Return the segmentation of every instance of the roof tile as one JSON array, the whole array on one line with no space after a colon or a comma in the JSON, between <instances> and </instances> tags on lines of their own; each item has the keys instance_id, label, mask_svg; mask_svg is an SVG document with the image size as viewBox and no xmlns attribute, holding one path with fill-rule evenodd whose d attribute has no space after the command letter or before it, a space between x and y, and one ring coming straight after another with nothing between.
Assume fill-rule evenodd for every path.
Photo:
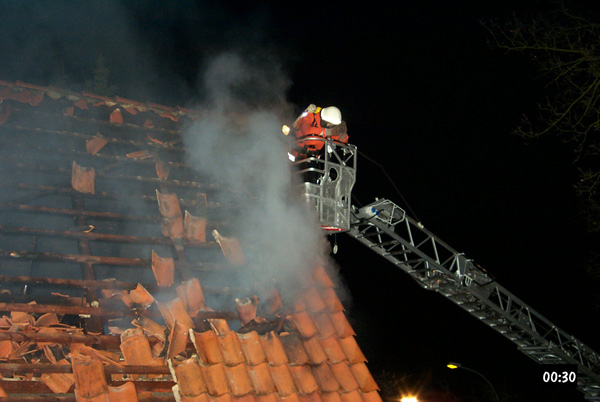
<instances>
[{"instance_id":1,"label":"roof tile","mask_svg":"<svg viewBox=\"0 0 600 402\"><path fill-rule=\"evenodd\" d=\"M279 365L288 363L288 360L280 338L272 331L260 337L261 343L268 360L271 365Z\"/></svg>"},{"instance_id":2,"label":"roof tile","mask_svg":"<svg viewBox=\"0 0 600 402\"><path fill-rule=\"evenodd\" d=\"M294 333L288 333L280 336L280 340L284 349L285 353L289 360L290 364L295 365L303 365L309 363L309 357L307 353L304 348L302 341L298 335Z\"/></svg>"},{"instance_id":3,"label":"roof tile","mask_svg":"<svg viewBox=\"0 0 600 402\"><path fill-rule=\"evenodd\" d=\"M240 340L235 332L231 331L223 335L217 337L223 357L224 363L229 366L235 365L246 362L245 356L242 347Z\"/></svg>"},{"instance_id":4,"label":"roof tile","mask_svg":"<svg viewBox=\"0 0 600 402\"><path fill-rule=\"evenodd\" d=\"M350 366L352 372L359 385L360 389L364 392L369 392L374 391L379 389L374 379L368 369L365 363L358 363Z\"/></svg>"},{"instance_id":5,"label":"roof tile","mask_svg":"<svg viewBox=\"0 0 600 402\"><path fill-rule=\"evenodd\" d=\"M196 278L189 279L191 280L181 282L181 284L176 287L177 294L184 304L186 309L191 317L194 317L201 310L206 308L205 300L200 281Z\"/></svg>"},{"instance_id":6,"label":"roof tile","mask_svg":"<svg viewBox=\"0 0 600 402\"><path fill-rule=\"evenodd\" d=\"M278 402L300 402L300 400L298 394L294 393L292 393L292 394L284 396L282 395L277 395L277 398Z\"/></svg>"},{"instance_id":7,"label":"roof tile","mask_svg":"<svg viewBox=\"0 0 600 402\"><path fill-rule=\"evenodd\" d=\"M331 363L336 363L347 360L347 357L340 345L336 336L331 336L327 338L318 339L324 351L328 358Z\"/></svg>"},{"instance_id":8,"label":"roof tile","mask_svg":"<svg viewBox=\"0 0 600 402\"><path fill-rule=\"evenodd\" d=\"M291 315L291 320L292 322L298 330L301 335L305 338L310 338L316 335L318 331L310 316L304 311L300 311L302 312L295 313Z\"/></svg>"},{"instance_id":9,"label":"roof tile","mask_svg":"<svg viewBox=\"0 0 600 402\"><path fill-rule=\"evenodd\" d=\"M267 359L260 340L258 333L254 331L244 334L238 334L239 338L241 342L243 352L249 365L254 366L263 363L267 361Z\"/></svg>"},{"instance_id":10,"label":"roof tile","mask_svg":"<svg viewBox=\"0 0 600 402\"><path fill-rule=\"evenodd\" d=\"M85 167L81 166L74 161L73 160L72 169L72 173L71 182L73 189L79 192L89 194L95 194L95 171L93 167Z\"/></svg>"},{"instance_id":11,"label":"roof tile","mask_svg":"<svg viewBox=\"0 0 600 402\"><path fill-rule=\"evenodd\" d=\"M185 237L188 241L195 243L206 243L206 217L198 217L194 216L185 209L184 227L184 231Z\"/></svg>"},{"instance_id":12,"label":"roof tile","mask_svg":"<svg viewBox=\"0 0 600 402\"><path fill-rule=\"evenodd\" d=\"M179 394L181 402L211 402L211 400L207 394L205 393L204 393L197 396L190 397ZM175 394L180 391L178 391L178 387L176 384L173 388L173 393Z\"/></svg>"},{"instance_id":13,"label":"roof tile","mask_svg":"<svg viewBox=\"0 0 600 402\"><path fill-rule=\"evenodd\" d=\"M172 300L166 303L156 302L160 312L169 328L172 329L175 322L188 328L196 328L192 320L187 312L186 307L182 300L178 296Z\"/></svg>"},{"instance_id":14,"label":"roof tile","mask_svg":"<svg viewBox=\"0 0 600 402\"><path fill-rule=\"evenodd\" d=\"M198 360L194 357L181 361L170 360L170 367L174 380L177 382L178 390L184 396L192 397L200 395L207 392L208 388L204 380Z\"/></svg>"},{"instance_id":15,"label":"roof tile","mask_svg":"<svg viewBox=\"0 0 600 402\"><path fill-rule=\"evenodd\" d=\"M257 402L256 397L251 393L238 397L234 396L233 399L234 402Z\"/></svg>"},{"instance_id":16,"label":"roof tile","mask_svg":"<svg viewBox=\"0 0 600 402\"><path fill-rule=\"evenodd\" d=\"M345 338L342 338L338 340L341 347L348 359L350 363L354 364L357 363L361 363L367 361L366 357L364 355L359 347L358 343L356 341L354 336L349 336Z\"/></svg>"},{"instance_id":17,"label":"roof tile","mask_svg":"<svg viewBox=\"0 0 600 402\"><path fill-rule=\"evenodd\" d=\"M227 377L225 370L225 366L220 363L203 366L201 366L201 370L206 383L208 389L208 393L213 396L220 396L225 394L229 392L228 382Z\"/></svg>"},{"instance_id":18,"label":"roof tile","mask_svg":"<svg viewBox=\"0 0 600 402\"><path fill-rule=\"evenodd\" d=\"M339 392L324 392L322 393L321 394L321 398L323 402L342 402L342 400Z\"/></svg>"},{"instance_id":19,"label":"roof tile","mask_svg":"<svg viewBox=\"0 0 600 402\"><path fill-rule=\"evenodd\" d=\"M271 376L280 396L288 396L298 391L297 390L292 377L289 367L286 365L282 365L278 366L268 366Z\"/></svg>"},{"instance_id":20,"label":"roof tile","mask_svg":"<svg viewBox=\"0 0 600 402\"><path fill-rule=\"evenodd\" d=\"M344 307L337 295L334 288L325 288L321 290L321 295L326 304L329 311L333 313L343 311Z\"/></svg>"},{"instance_id":21,"label":"roof tile","mask_svg":"<svg viewBox=\"0 0 600 402\"><path fill-rule=\"evenodd\" d=\"M382 402L382 399L378 391L372 391L370 392L363 392L362 395L364 402Z\"/></svg>"},{"instance_id":22,"label":"roof tile","mask_svg":"<svg viewBox=\"0 0 600 402\"><path fill-rule=\"evenodd\" d=\"M192 340L201 361L207 364L214 364L223 362L223 357L217 336L212 330L207 331L200 333L192 330L190 331Z\"/></svg>"},{"instance_id":23,"label":"roof tile","mask_svg":"<svg viewBox=\"0 0 600 402\"><path fill-rule=\"evenodd\" d=\"M126 382L119 386L108 386L108 396L110 402L137 402L138 398L136 388L134 382Z\"/></svg>"},{"instance_id":24,"label":"roof tile","mask_svg":"<svg viewBox=\"0 0 600 402\"><path fill-rule=\"evenodd\" d=\"M361 395L358 391L359 390L355 390L347 393L342 393L341 396L342 402L364 402Z\"/></svg>"},{"instance_id":25,"label":"roof tile","mask_svg":"<svg viewBox=\"0 0 600 402\"><path fill-rule=\"evenodd\" d=\"M67 393L71 387L74 383L74 375L69 373L44 373L41 375L41 379L47 387L51 389L55 393ZM71 364L66 360L66 359L62 359L55 364L67 365Z\"/></svg>"},{"instance_id":26,"label":"roof tile","mask_svg":"<svg viewBox=\"0 0 600 402\"><path fill-rule=\"evenodd\" d=\"M329 313L325 312L315 313L311 314L312 319L318 331L319 337L328 337L336 335L337 333L330 319Z\"/></svg>"},{"instance_id":27,"label":"roof tile","mask_svg":"<svg viewBox=\"0 0 600 402\"><path fill-rule=\"evenodd\" d=\"M336 330L337 336L340 338L344 338L355 334L355 333L347 319L346 314L342 311L330 314L330 318Z\"/></svg>"},{"instance_id":28,"label":"roof tile","mask_svg":"<svg viewBox=\"0 0 600 402\"><path fill-rule=\"evenodd\" d=\"M344 361L339 363L331 364L330 367L334 375L341 387L344 392L349 392L354 390L358 388L359 386L347 362Z\"/></svg>"},{"instance_id":29,"label":"roof tile","mask_svg":"<svg viewBox=\"0 0 600 402\"><path fill-rule=\"evenodd\" d=\"M236 396L240 396L248 394L253 391L253 386L250 378L244 364L238 364L238 365L229 367L225 365L225 370L229 386L233 395Z\"/></svg>"},{"instance_id":30,"label":"roof tile","mask_svg":"<svg viewBox=\"0 0 600 402\"><path fill-rule=\"evenodd\" d=\"M319 387L310 367L311 366L305 365L300 366L289 366L290 371L298 389L301 394L304 395L310 394L319 390Z\"/></svg>"},{"instance_id":31,"label":"roof tile","mask_svg":"<svg viewBox=\"0 0 600 402\"><path fill-rule=\"evenodd\" d=\"M322 264L317 264L313 272L313 276L315 280L320 286L324 288L328 288L335 287L335 286L329 275Z\"/></svg>"},{"instance_id":32,"label":"roof tile","mask_svg":"<svg viewBox=\"0 0 600 402\"><path fill-rule=\"evenodd\" d=\"M306 303L308 310L312 312L318 312L327 308L327 306L321 295L315 286L311 286L303 291L302 295Z\"/></svg>"},{"instance_id":33,"label":"roof tile","mask_svg":"<svg viewBox=\"0 0 600 402\"><path fill-rule=\"evenodd\" d=\"M275 385L271 377L267 363L263 363L255 366L247 366L247 370L255 391L257 395L267 396L276 391Z\"/></svg>"},{"instance_id":34,"label":"roof tile","mask_svg":"<svg viewBox=\"0 0 600 402\"><path fill-rule=\"evenodd\" d=\"M169 335L169 343L167 353L167 359L170 359L179 354L185 352L187 344L189 333L189 329L182 325L177 322L175 322L174 326Z\"/></svg>"},{"instance_id":35,"label":"roof tile","mask_svg":"<svg viewBox=\"0 0 600 402\"><path fill-rule=\"evenodd\" d=\"M308 394L303 394L305 395L300 394L299 397L300 402L322 402L322 400L319 392L315 392Z\"/></svg>"},{"instance_id":36,"label":"roof tile","mask_svg":"<svg viewBox=\"0 0 600 402\"><path fill-rule=\"evenodd\" d=\"M71 362L73 370L73 374L75 379L75 390L78 395L85 398L92 398L104 395L108 395L108 387L102 363L96 358L71 352Z\"/></svg>"},{"instance_id":37,"label":"roof tile","mask_svg":"<svg viewBox=\"0 0 600 402\"><path fill-rule=\"evenodd\" d=\"M101 136L95 136L90 139L86 139L86 150L89 154L94 155L98 152L108 143L107 139Z\"/></svg>"},{"instance_id":38,"label":"roof tile","mask_svg":"<svg viewBox=\"0 0 600 402\"><path fill-rule=\"evenodd\" d=\"M331 369L328 363L323 363L319 365L312 366L313 374L320 388L324 392L334 392L339 390L340 386Z\"/></svg>"},{"instance_id":39,"label":"roof tile","mask_svg":"<svg viewBox=\"0 0 600 402\"><path fill-rule=\"evenodd\" d=\"M152 252L152 270L156 279L158 286L168 287L172 285L174 281L174 262L173 258L169 257L162 257L157 254L153 249Z\"/></svg>"},{"instance_id":40,"label":"roof tile","mask_svg":"<svg viewBox=\"0 0 600 402\"><path fill-rule=\"evenodd\" d=\"M121 111L120 108L117 108L111 112L110 115L109 119L111 123L114 123L121 124L125 121L123 121L123 116Z\"/></svg>"},{"instance_id":41,"label":"roof tile","mask_svg":"<svg viewBox=\"0 0 600 402\"><path fill-rule=\"evenodd\" d=\"M275 393L275 391L272 392L264 395L261 395L259 394L255 396L256 402L279 402L279 401Z\"/></svg>"},{"instance_id":42,"label":"roof tile","mask_svg":"<svg viewBox=\"0 0 600 402\"><path fill-rule=\"evenodd\" d=\"M317 365L322 363L326 361L328 357L327 356L320 343L316 336L303 341L304 348L312 363Z\"/></svg>"}]
</instances>

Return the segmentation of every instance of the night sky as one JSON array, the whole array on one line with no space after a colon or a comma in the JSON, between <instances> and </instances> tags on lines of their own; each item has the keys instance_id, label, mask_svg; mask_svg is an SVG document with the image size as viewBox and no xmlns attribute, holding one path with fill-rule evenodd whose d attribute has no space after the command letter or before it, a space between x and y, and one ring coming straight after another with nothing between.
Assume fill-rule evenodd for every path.
<instances>
[{"instance_id":1,"label":"night sky","mask_svg":"<svg viewBox=\"0 0 600 402\"><path fill-rule=\"evenodd\" d=\"M360 2L354 5L310 2L219 2L91 1L3 1L0 5L0 79L82 90L100 54L105 58L120 97L171 105L192 106L203 98L199 78L206 61L223 50L235 49L249 55L263 53L279 60L291 83L286 97L298 113L310 103L339 106L347 123L351 141L368 157L383 165L402 193L398 195L379 168L366 159L360 159L355 195L358 202L367 204L377 197L389 198L406 208L432 232L491 272L498 282L567 332L599 351L600 346L591 325L598 320L592 297L596 290L582 268L590 242L575 221L576 208L572 185L575 174L569 150L552 137L528 146L511 133L523 113L535 112L536 103L543 98L543 85L528 58L491 49L480 19L509 17L511 12L526 13L551 7L549 1L444 1L398 2L394 5ZM338 235L340 250L335 258L352 297L347 312L373 374L395 373L405 386L423 393L448 390L467 401L474 392L484 401L486 383L469 372L444 368L447 361L458 361L487 375L505 401L584 401L581 392L543 386L535 363L519 352L513 344L437 294L423 290L412 279L346 235Z\"/></svg>"}]
</instances>

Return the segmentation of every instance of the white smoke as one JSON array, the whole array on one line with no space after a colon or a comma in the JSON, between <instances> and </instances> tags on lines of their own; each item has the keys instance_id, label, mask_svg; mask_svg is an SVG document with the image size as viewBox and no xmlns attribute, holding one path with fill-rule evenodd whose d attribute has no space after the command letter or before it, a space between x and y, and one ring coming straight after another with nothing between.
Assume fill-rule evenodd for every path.
<instances>
[{"instance_id":1,"label":"white smoke","mask_svg":"<svg viewBox=\"0 0 600 402\"><path fill-rule=\"evenodd\" d=\"M187 162L213 182L219 183L224 189L220 193L220 200L227 216L233 217L231 235L238 237L242 245L248 264L243 286L274 280L282 292L303 285L299 280L307 277L313 266L314 258L323 255L323 235L315 215L309 212L298 196L294 194L292 183L292 169L287 156L288 147L281 131L282 124L293 120L292 107L284 99L290 83L276 61L269 58L245 58L234 52L227 52L216 57L208 64L203 78L206 101L200 107L205 111L203 117L185 132L184 139L187 150Z\"/></svg>"}]
</instances>

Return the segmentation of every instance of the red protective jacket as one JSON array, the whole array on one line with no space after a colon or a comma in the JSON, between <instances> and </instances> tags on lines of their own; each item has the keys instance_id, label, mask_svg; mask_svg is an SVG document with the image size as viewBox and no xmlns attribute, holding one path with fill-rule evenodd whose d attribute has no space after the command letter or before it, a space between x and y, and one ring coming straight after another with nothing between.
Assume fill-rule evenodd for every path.
<instances>
[{"instance_id":1,"label":"red protective jacket","mask_svg":"<svg viewBox=\"0 0 600 402\"><path fill-rule=\"evenodd\" d=\"M307 137L320 137L326 139L325 128L321 126L320 108L319 107L315 113L308 113L299 119L296 125L296 138L300 140ZM313 150L321 150L324 145L324 141L312 140L309 140L298 143L302 147L306 147Z\"/></svg>"}]
</instances>

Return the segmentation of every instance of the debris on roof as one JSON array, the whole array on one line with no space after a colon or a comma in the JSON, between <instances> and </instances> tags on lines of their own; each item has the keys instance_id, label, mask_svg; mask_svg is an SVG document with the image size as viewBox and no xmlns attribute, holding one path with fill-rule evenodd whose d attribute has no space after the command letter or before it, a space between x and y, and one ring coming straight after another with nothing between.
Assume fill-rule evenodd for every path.
<instances>
[{"instance_id":1,"label":"debris on roof","mask_svg":"<svg viewBox=\"0 0 600 402\"><path fill-rule=\"evenodd\" d=\"M0 177L0 186L7 196L0 203L0 260L0 396L51 395L60 400L125 402L141 400L223 402L381 402L379 394L325 263L319 263L292 295L271 278L247 278L248 264L235 232L236 226L222 208L218 185L206 182L186 164L180 127L203 116L200 111L23 83L0 81L0 134L6 143L0 156L0 166L9 167L11 174Z\"/></svg>"}]
</instances>

